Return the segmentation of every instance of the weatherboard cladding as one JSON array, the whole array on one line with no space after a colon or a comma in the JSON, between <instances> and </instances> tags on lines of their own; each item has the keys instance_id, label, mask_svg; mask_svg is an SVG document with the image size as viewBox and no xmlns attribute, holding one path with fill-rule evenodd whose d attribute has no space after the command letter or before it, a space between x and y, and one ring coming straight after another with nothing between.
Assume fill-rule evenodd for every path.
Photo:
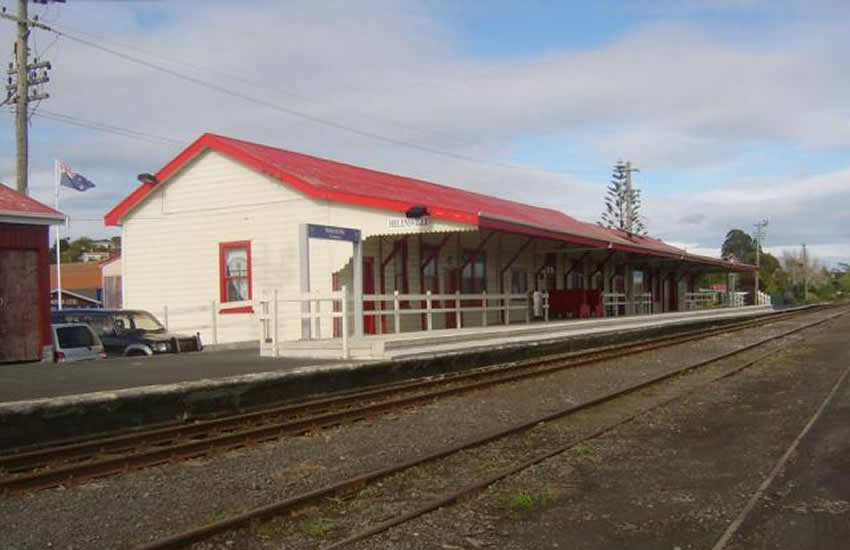
<instances>
[{"instance_id":1,"label":"weatherboard cladding","mask_svg":"<svg viewBox=\"0 0 850 550\"><path fill-rule=\"evenodd\" d=\"M730 264L719 260L690 255L684 251L655 239L637 237L609 230L598 225L580 221L553 209L542 208L420 180L377 171L258 144L207 133L202 136L161 169L155 176L161 182L165 182L205 150L211 149L264 173L312 198L363 207L402 212L415 205L427 205L431 217L435 219L556 239L589 246L610 247L619 250L718 265L728 268ZM154 191L155 185L143 183L105 216L106 225L120 225L124 217ZM736 269L747 270L752 266L737 264Z\"/></svg>"},{"instance_id":2,"label":"weatherboard cladding","mask_svg":"<svg viewBox=\"0 0 850 550\"><path fill-rule=\"evenodd\" d=\"M169 321L174 327L207 325L199 330L209 342L208 313L178 313L184 309L208 304L219 296L219 242L251 241L254 298L261 298L265 290L276 289L284 295L299 292L298 242L299 224L307 220L345 227L356 225L362 228L364 238L378 233L399 235L419 231L414 227L390 228L384 211L312 198L288 186L281 186L278 179L214 150L207 150L197 154L134 208L132 214L122 219L124 307L148 309L161 316L165 303L169 308ZM330 284L330 274L345 266L351 259L351 243L311 240L311 288L326 289ZM230 341L249 340L256 337L256 326L237 315L224 315L218 328L218 338ZM438 220L430 228L441 232L471 230L476 227ZM365 242L364 256L377 256L377 243L372 240ZM297 338L298 326L293 324L283 330L287 338ZM298 314L293 303L291 315ZM288 303L281 314L288 314Z\"/></svg>"}]
</instances>

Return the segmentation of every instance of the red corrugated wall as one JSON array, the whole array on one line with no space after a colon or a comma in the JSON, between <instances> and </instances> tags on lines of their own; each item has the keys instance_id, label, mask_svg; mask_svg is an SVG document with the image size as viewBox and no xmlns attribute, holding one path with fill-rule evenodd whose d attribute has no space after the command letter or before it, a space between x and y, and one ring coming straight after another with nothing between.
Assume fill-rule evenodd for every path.
<instances>
[{"instance_id":1,"label":"red corrugated wall","mask_svg":"<svg viewBox=\"0 0 850 550\"><path fill-rule=\"evenodd\" d=\"M18 224L8 224L0 223L0 249L36 250L38 254L39 299L38 301L40 312L39 318L41 323L40 330L42 347L51 343L50 326L50 313L49 260L48 256L49 246L49 228L45 226Z\"/></svg>"}]
</instances>

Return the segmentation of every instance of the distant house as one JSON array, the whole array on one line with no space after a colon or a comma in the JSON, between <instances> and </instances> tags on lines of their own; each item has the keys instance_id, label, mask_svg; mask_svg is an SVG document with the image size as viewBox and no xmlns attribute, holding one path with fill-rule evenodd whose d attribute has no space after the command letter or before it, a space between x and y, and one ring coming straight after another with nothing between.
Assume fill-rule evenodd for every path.
<instances>
[{"instance_id":1,"label":"distant house","mask_svg":"<svg viewBox=\"0 0 850 550\"><path fill-rule=\"evenodd\" d=\"M0 363L38 360L49 355L51 344L49 294L49 225L63 223L64 215L0 183Z\"/></svg>"},{"instance_id":2,"label":"distant house","mask_svg":"<svg viewBox=\"0 0 850 550\"><path fill-rule=\"evenodd\" d=\"M101 239L99 240L92 241L92 246L96 249L101 249L111 251L115 249L115 243L110 239Z\"/></svg>"},{"instance_id":3,"label":"distant house","mask_svg":"<svg viewBox=\"0 0 850 550\"><path fill-rule=\"evenodd\" d=\"M65 309L76 308L99 308L103 307L103 303L96 299L62 288L62 307ZM53 289L50 294L51 309L58 309L58 289Z\"/></svg>"},{"instance_id":4,"label":"distant house","mask_svg":"<svg viewBox=\"0 0 850 550\"><path fill-rule=\"evenodd\" d=\"M102 262L106 260L111 256L111 252L105 250L101 251L95 250L93 251L86 251L81 253L79 259L80 262Z\"/></svg>"},{"instance_id":5,"label":"distant house","mask_svg":"<svg viewBox=\"0 0 850 550\"><path fill-rule=\"evenodd\" d=\"M103 308L120 309L123 303L122 296L122 263L120 255L100 263L102 276L103 302Z\"/></svg>"},{"instance_id":6,"label":"distant house","mask_svg":"<svg viewBox=\"0 0 850 550\"><path fill-rule=\"evenodd\" d=\"M99 303L103 301L103 284L100 264L96 262L61 263L61 285L62 289L95 301ZM50 278L50 286L52 294L52 307L57 308L55 292L58 286L57 267L54 263L51 267Z\"/></svg>"}]
</instances>

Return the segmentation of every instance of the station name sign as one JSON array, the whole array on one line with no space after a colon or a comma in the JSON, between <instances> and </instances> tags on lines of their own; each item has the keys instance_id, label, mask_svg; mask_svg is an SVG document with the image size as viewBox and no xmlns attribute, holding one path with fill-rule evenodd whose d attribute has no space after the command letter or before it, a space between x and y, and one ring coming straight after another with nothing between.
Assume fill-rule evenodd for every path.
<instances>
[{"instance_id":1,"label":"station name sign","mask_svg":"<svg viewBox=\"0 0 850 550\"><path fill-rule=\"evenodd\" d=\"M420 218L388 218L388 227L392 229L410 227L429 226L433 223L430 217L425 216Z\"/></svg>"},{"instance_id":2,"label":"station name sign","mask_svg":"<svg viewBox=\"0 0 850 550\"><path fill-rule=\"evenodd\" d=\"M344 241L356 243L361 242L361 231L357 229L339 227L313 224L307 224L307 234L309 238L313 238L329 240Z\"/></svg>"}]
</instances>

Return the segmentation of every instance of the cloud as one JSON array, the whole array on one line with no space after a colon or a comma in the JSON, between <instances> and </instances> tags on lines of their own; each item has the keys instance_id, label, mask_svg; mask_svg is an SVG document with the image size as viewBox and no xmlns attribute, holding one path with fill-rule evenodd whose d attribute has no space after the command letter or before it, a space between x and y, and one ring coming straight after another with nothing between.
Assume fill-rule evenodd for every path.
<instances>
[{"instance_id":1,"label":"cloud","mask_svg":"<svg viewBox=\"0 0 850 550\"><path fill-rule=\"evenodd\" d=\"M699 213L696 213L683 216L679 219L679 224L699 224L703 222L706 218L705 214Z\"/></svg>"},{"instance_id":2,"label":"cloud","mask_svg":"<svg viewBox=\"0 0 850 550\"><path fill-rule=\"evenodd\" d=\"M605 172L592 179L558 174L500 166L524 139L567 135L565 146L575 158L628 156L648 170L697 171L736 157L759 143L792 143L818 150L846 152L850 145L850 114L845 107L850 88L850 41L841 18L823 19L816 28L785 24L755 37L665 18L636 25L602 45L523 56L476 58L463 54L462 37L420 2L317 3L303 2L246 2L236 11L229 2L208 2L201 11L192 3L147 4L113 3L51 7L43 20L88 39L164 65L169 69L257 100L252 101L203 87L61 37L47 53L54 66L44 109L186 143L210 131L559 209L592 221L602 209ZM758 165L749 172L700 194L644 192L644 209L654 233L712 248L732 226L747 229L754 219L770 217L772 238L815 241L822 235L850 243L838 204L848 199L847 171L777 183L760 178ZM59 157L98 183L97 193L67 199L66 206L79 218L98 218L136 185L135 173L154 171L178 152L180 147L77 129L34 117L32 159L34 196L52 203L51 162ZM310 121L283 111L291 110L422 147L402 147ZM0 153L0 177L13 182L11 148ZM431 154L425 148L490 160L484 164ZM0 43L10 43L13 26L0 26ZM105 230L93 222L74 228L96 234ZM5 134L12 135L13 117L3 116ZM42 52L49 37L36 32ZM744 1L744 9L760 9L759 3ZM739 1L729 0L725 8L738 9Z\"/></svg>"}]
</instances>

